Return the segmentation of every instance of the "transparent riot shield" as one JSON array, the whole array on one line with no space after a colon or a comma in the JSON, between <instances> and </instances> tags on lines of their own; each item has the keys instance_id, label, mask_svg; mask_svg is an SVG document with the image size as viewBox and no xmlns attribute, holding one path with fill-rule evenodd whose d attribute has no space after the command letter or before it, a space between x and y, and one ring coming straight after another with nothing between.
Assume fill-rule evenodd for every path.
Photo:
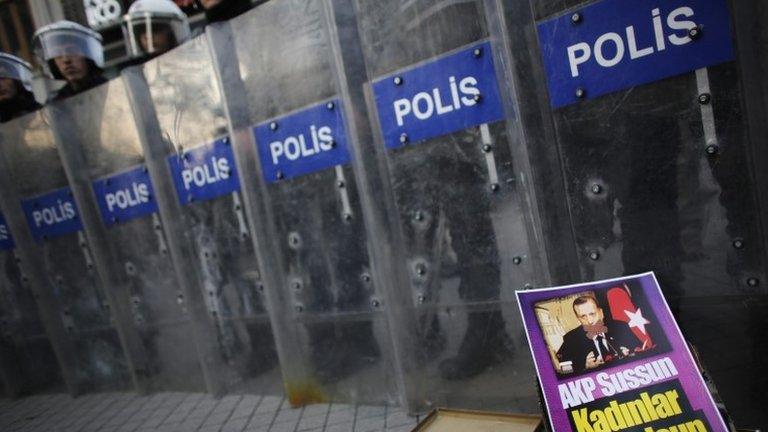
<instances>
[{"instance_id":1,"label":"transparent riot shield","mask_svg":"<svg viewBox=\"0 0 768 432\"><path fill-rule=\"evenodd\" d=\"M36 297L41 316L61 366L61 372L71 393L110 389L126 389L132 386L132 373L125 355L123 340L110 309L112 302L103 286L94 264L94 259L83 230L83 225L56 148L47 110L42 110L3 125L1 130L2 142L0 149L2 168L1 184L3 213L16 241L23 283L30 287Z\"/></svg>"},{"instance_id":2,"label":"transparent riot shield","mask_svg":"<svg viewBox=\"0 0 768 432\"><path fill-rule=\"evenodd\" d=\"M358 24L368 78L370 116L376 130L374 144L382 160L383 172L394 200L394 222L402 237L400 263L410 274L410 301L419 319L415 328L422 340L420 345L422 408L430 405L495 408L531 412L536 410L535 375L527 352L513 291L547 281L539 253L532 246L526 191L528 179L512 152L517 138L510 138L505 95L498 89L501 73L497 71L496 46L490 42L482 2L441 1L413 2L357 0Z\"/></svg>"},{"instance_id":3,"label":"transparent riot shield","mask_svg":"<svg viewBox=\"0 0 768 432\"><path fill-rule=\"evenodd\" d=\"M756 119L746 103L757 95L745 93L744 87L761 90L757 82L741 80L762 57L748 50L730 60L597 97L590 97L593 86L575 87L563 97L568 103L550 111L567 185L567 194L583 280L590 280L654 270L687 339L697 347L735 420L764 419L765 377L761 364L765 351L766 322L764 318L766 260L761 224L766 219L755 198L762 193L753 166L755 153L764 160L763 138L751 134L764 128L764 118ZM729 10L717 16L725 21L723 25L694 26L703 16L698 8L689 26L674 34L659 26L666 36L654 45L649 43L654 18L664 26L670 10L648 9L648 26L626 27L636 32L635 48L654 55L671 44L707 43L709 35L724 34L726 51L731 44L751 46L761 11L751 2L712 2ZM530 1L539 30L544 23L567 22L564 34L590 22L592 2ZM560 94L549 92L552 105ZM615 59L616 55L605 48L605 55ZM540 46L542 54L553 46Z\"/></svg>"},{"instance_id":4,"label":"transparent riot shield","mask_svg":"<svg viewBox=\"0 0 768 432\"><path fill-rule=\"evenodd\" d=\"M56 358L42 322L39 317L34 297L22 279L22 275L15 249L16 245L4 217L0 214L0 375L0 381L4 383L5 393L8 397L17 397L21 395L47 391L61 391L64 385Z\"/></svg>"},{"instance_id":5,"label":"transparent riot shield","mask_svg":"<svg viewBox=\"0 0 768 432\"><path fill-rule=\"evenodd\" d=\"M336 82L331 36L335 29L325 14L322 1L272 1L230 22L229 26L208 28L217 63L238 158L238 166L248 194L249 217L259 234L256 241L260 263L269 282L266 287L287 396L294 405L331 399L358 402L393 402L397 397L389 346L389 336L384 303L370 269L369 250L376 247L366 235L354 171L350 165L350 138L345 106Z\"/></svg>"},{"instance_id":6,"label":"transparent riot shield","mask_svg":"<svg viewBox=\"0 0 768 432\"><path fill-rule=\"evenodd\" d=\"M119 304L113 305L113 309L119 307L124 311L126 324L135 339L134 365L142 390L176 390L201 391L206 389L196 345L199 333L194 330L183 292L170 259L164 228L157 211L157 198L144 161L143 151L123 81L118 79L76 97L72 97L51 108L52 120L59 150L76 197L80 199L81 214L97 268L109 282L109 287Z\"/></svg>"},{"instance_id":7,"label":"transparent riot shield","mask_svg":"<svg viewBox=\"0 0 768 432\"><path fill-rule=\"evenodd\" d=\"M176 268L184 273L191 290L202 299L200 314L195 319L207 322L210 327L208 343L212 349L205 356L214 357L218 365L216 372L219 390L275 394L281 391L278 362L268 315L264 303L264 286L255 255L251 230L246 217L239 181L220 93L205 38L201 36L146 64L140 69L126 74L136 109L145 125L144 143L153 165L152 174L156 180L160 198L166 202L160 209L164 218L174 224L173 242L182 253ZM147 103L155 106L153 111L144 110Z\"/></svg>"}]
</instances>

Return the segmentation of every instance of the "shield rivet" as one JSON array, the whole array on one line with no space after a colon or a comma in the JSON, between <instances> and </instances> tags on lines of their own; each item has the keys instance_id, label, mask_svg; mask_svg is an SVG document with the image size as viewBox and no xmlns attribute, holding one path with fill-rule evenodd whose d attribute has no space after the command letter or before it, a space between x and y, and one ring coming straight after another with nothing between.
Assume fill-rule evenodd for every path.
<instances>
[{"instance_id":1,"label":"shield rivet","mask_svg":"<svg viewBox=\"0 0 768 432\"><path fill-rule=\"evenodd\" d=\"M571 22L574 24L578 24L582 22L583 18L582 14L578 12L571 14Z\"/></svg>"},{"instance_id":2,"label":"shield rivet","mask_svg":"<svg viewBox=\"0 0 768 432\"><path fill-rule=\"evenodd\" d=\"M693 40L695 40L699 39L702 35L702 30L700 26L696 26L690 29L689 29L688 33L689 37Z\"/></svg>"}]
</instances>

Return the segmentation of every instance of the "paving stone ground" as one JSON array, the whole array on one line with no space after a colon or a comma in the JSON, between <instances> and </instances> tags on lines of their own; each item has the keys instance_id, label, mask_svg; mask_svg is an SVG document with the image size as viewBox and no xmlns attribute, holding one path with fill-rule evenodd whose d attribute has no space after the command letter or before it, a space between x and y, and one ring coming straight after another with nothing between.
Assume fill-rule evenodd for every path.
<instances>
[{"instance_id":1,"label":"paving stone ground","mask_svg":"<svg viewBox=\"0 0 768 432\"><path fill-rule=\"evenodd\" d=\"M379 431L408 432L416 426L417 418L407 416L402 409L394 407L334 404L313 405L293 410L284 398L272 396L232 395L217 399L207 394L165 392L146 396L124 393L111 393L91 394L75 398L61 394L38 395L16 400L0 400L0 432L29 432L33 431L56 432L138 432L153 431L186 432L198 431L213 432L259 431L270 432L375 432Z\"/></svg>"}]
</instances>

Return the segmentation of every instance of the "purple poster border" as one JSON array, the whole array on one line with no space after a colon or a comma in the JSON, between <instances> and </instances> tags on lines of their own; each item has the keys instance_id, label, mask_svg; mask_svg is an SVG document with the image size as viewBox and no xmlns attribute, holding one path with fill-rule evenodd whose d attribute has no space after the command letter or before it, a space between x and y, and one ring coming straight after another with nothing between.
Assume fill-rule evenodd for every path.
<instances>
[{"instance_id":1,"label":"purple poster border","mask_svg":"<svg viewBox=\"0 0 768 432\"><path fill-rule=\"evenodd\" d=\"M630 368L637 364L648 362L668 356L679 371L679 375L666 381L678 380L694 411L701 409L713 430L725 432L729 430L723 421L696 365L689 349L662 293L654 272L641 274L612 279L555 287L521 291L516 291L517 299L537 373L541 383L544 400L551 424L554 432L574 432L571 427L566 409L562 408L558 388L559 384L588 377L594 378L598 373L610 373ZM639 282L651 308L671 347L671 351L658 355L604 369L594 373L565 378L558 378L553 368L544 337L534 312L534 305L539 301L571 295L586 290L598 290L616 286L617 282L635 280Z\"/></svg>"}]
</instances>

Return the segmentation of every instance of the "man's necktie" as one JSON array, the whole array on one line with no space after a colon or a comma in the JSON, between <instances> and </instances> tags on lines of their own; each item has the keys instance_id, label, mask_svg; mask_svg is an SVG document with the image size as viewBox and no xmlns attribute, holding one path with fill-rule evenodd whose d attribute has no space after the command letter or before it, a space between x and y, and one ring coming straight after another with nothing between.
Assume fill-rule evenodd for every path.
<instances>
[{"instance_id":1,"label":"man's necktie","mask_svg":"<svg viewBox=\"0 0 768 432\"><path fill-rule=\"evenodd\" d=\"M602 357L605 345L604 344L604 336L600 335L597 336L598 348L598 357Z\"/></svg>"}]
</instances>

